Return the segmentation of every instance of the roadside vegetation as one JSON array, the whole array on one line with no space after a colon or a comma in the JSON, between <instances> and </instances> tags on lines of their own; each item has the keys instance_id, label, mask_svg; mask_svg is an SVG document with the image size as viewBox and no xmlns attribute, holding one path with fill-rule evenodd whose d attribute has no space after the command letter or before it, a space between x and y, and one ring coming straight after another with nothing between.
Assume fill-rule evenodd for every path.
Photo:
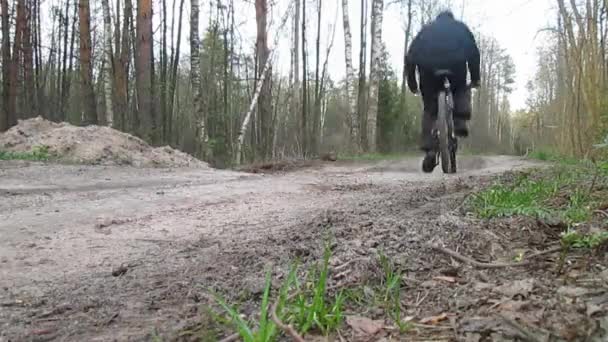
<instances>
[{"instance_id":1,"label":"roadside vegetation","mask_svg":"<svg viewBox=\"0 0 608 342\"><path fill-rule=\"evenodd\" d=\"M30 150L32 151L24 152L0 151L0 160L18 160L41 161L46 161L50 159L50 155L48 146L35 146Z\"/></svg>"},{"instance_id":2,"label":"roadside vegetation","mask_svg":"<svg viewBox=\"0 0 608 342\"><path fill-rule=\"evenodd\" d=\"M532 217L549 224L563 227L562 244L577 248L594 248L608 242L608 161L591 161L562 157L546 152L534 152L529 157L544 161L555 163L547 169L536 169L518 173L514 176L499 181L485 190L472 196L470 202L474 212L481 218L488 219L503 217L523 216Z\"/></svg>"}]
</instances>

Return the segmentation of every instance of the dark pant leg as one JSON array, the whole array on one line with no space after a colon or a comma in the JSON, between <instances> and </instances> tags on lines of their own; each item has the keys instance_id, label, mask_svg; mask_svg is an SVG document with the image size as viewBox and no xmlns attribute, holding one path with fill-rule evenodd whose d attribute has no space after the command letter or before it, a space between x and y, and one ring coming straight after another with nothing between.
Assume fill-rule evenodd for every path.
<instances>
[{"instance_id":1,"label":"dark pant leg","mask_svg":"<svg viewBox=\"0 0 608 342\"><path fill-rule=\"evenodd\" d=\"M454 104L454 120L470 120L472 111L471 104L471 93L466 81L467 69L466 64L462 64L454 65L451 69L453 74L450 78L451 89L453 94Z\"/></svg>"},{"instance_id":2,"label":"dark pant leg","mask_svg":"<svg viewBox=\"0 0 608 342\"><path fill-rule=\"evenodd\" d=\"M420 146L423 151L428 151L434 149L434 143L432 134L432 130L438 113L438 103L437 105L438 97L439 83L440 83L434 75L432 71L420 70L420 88L423 100L423 113L421 123L422 123L421 140L421 144Z\"/></svg>"}]
</instances>

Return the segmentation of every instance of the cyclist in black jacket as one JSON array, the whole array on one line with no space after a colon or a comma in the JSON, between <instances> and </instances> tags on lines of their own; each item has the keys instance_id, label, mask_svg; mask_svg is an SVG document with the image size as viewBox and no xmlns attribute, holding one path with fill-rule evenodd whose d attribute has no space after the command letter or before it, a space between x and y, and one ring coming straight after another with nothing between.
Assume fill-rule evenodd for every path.
<instances>
[{"instance_id":1,"label":"cyclist in black jacket","mask_svg":"<svg viewBox=\"0 0 608 342\"><path fill-rule=\"evenodd\" d=\"M421 149L426 152L423 164L423 172L432 172L436 164L436 159L432 133L432 128L437 117L438 105L438 93L443 87L443 80L435 76L435 70L445 69L450 70L452 74L448 78L450 82L454 99L454 130L457 137L468 137L467 121L471 119L471 97L470 90L467 84L467 64L471 79L471 87L478 87L480 82L480 53L474 37L467 25L455 19L451 11L444 11L438 15L434 21L424 26L411 43L406 59L407 84L410 90L414 93L419 91L415 73L417 67L420 79L420 88L423 99L424 109L422 121L422 138Z\"/></svg>"}]
</instances>

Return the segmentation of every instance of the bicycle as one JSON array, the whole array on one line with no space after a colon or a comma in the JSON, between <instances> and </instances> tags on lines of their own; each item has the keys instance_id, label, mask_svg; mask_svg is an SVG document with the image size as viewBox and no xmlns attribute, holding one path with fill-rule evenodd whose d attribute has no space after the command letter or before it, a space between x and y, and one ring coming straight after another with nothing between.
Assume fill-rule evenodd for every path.
<instances>
[{"instance_id":1,"label":"bicycle","mask_svg":"<svg viewBox=\"0 0 608 342\"><path fill-rule=\"evenodd\" d=\"M435 71L435 76L443 79L444 83L444 88L438 93L438 115L432 133L435 140L436 156L441 162L442 171L447 174L450 173L456 173L457 167L456 160L456 156L458 145L458 140L454 133L453 111L454 107L453 96L449 80L449 76L452 74L450 70L442 70ZM437 159L435 165L438 164Z\"/></svg>"}]
</instances>

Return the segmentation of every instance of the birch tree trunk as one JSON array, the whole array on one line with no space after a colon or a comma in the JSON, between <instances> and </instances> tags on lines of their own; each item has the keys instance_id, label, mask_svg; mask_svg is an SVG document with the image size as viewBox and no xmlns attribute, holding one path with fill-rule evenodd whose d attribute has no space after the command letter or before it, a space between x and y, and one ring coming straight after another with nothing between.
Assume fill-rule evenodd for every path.
<instances>
[{"instance_id":1,"label":"birch tree trunk","mask_svg":"<svg viewBox=\"0 0 608 342\"><path fill-rule=\"evenodd\" d=\"M373 153L376 152L377 146L377 138L376 140L377 130L378 102L380 74L380 59L382 51L382 29L384 0L373 0L372 9L372 39L371 56L370 79L370 91L369 108L367 120L367 132L368 150Z\"/></svg>"},{"instance_id":2,"label":"birch tree trunk","mask_svg":"<svg viewBox=\"0 0 608 342\"><path fill-rule=\"evenodd\" d=\"M17 101L18 93L20 88L19 79L19 72L22 68L21 60L22 60L23 43L22 39L23 35L25 19L24 12L24 0L16 0L16 24L13 45L12 59L9 76L9 80L10 84L8 104L9 108L8 112L9 116L9 125L12 126L16 124L18 115Z\"/></svg>"},{"instance_id":3,"label":"birch tree trunk","mask_svg":"<svg viewBox=\"0 0 608 342\"><path fill-rule=\"evenodd\" d=\"M357 124L361 129L358 131L362 134L358 143L362 146L366 145L365 141L366 141L367 130L362 128L366 127L363 124L367 115L366 96L367 82L366 75L367 37L367 33L366 29L367 25L367 0L361 0L361 16L360 39L359 64L359 71L357 103Z\"/></svg>"},{"instance_id":4,"label":"birch tree trunk","mask_svg":"<svg viewBox=\"0 0 608 342\"><path fill-rule=\"evenodd\" d=\"M104 55L105 61L104 90L104 94L106 114L106 123L108 127L113 127L114 123L114 117L112 95L113 64L112 59L112 32L110 10L108 0L102 0L103 13L104 19Z\"/></svg>"},{"instance_id":5,"label":"birch tree trunk","mask_svg":"<svg viewBox=\"0 0 608 342\"><path fill-rule=\"evenodd\" d=\"M354 71L352 57L352 36L350 26L348 0L342 0L343 24L344 31L345 51L346 75L346 92L348 107L348 113L349 117L352 148L357 152L359 149L359 122L356 109L356 101L354 89L355 76Z\"/></svg>"},{"instance_id":6,"label":"birch tree trunk","mask_svg":"<svg viewBox=\"0 0 608 342\"><path fill-rule=\"evenodd\" d=\"M405 100L406 102L407 84L407 76L406 59L408 51L409 43L411 35L412 23L413 12L412 8L412 4L413 0L408 0L407 7L407 22L405 35L405 39L403 59L402 81L401 86L401 95L404 102L404 108L406 105Z\"/></svg>"},{"instance_id":7,"label":"birch tree trunk","mask_svg":"<svg viewBox=\"0 0 608 342\"><path fill-rule=\"evenodd\" d=\"M195 116L198 126L198 136L201 142L206 142L206 120L204 114L201 79L200 52L199 25L199 0L191 0L190 36L191 62L191 82L193 94L193 100L195 112ZM199 151L204 155L204 147Z\"/></svg>"},{"instance_id":8,"label":"birch tree trunk","mask_svg":"<svg viewBox=\"0 0 608 342\"><path fill-rule=\"evenodd\" d=\"M270 81L263 84L259 100L258 113L258 127L260 131L260 136L258 149L260 157L265 160L271 155L273 130L272 119L271 94ZM269 58L269 51L267 37L267 23L268 7L267 0L255 0L257 31L256 51L257 57L257 68L258 72L264 72L265 66ZM256 78L262 78L261 74L258 74Z\"/></svg>"},{"instance_id":9,"label":"birch tree trunk","mask_svg":"<svg viewBox=\"0 0 608 342\"><path fill-rule=\"evenodd\" d=\"M235 159L235 164L240 166L241 160L242 150L242 146L244 142L245 136L251 117L255 110L264 84L265 82L266 76L270 67L270 58L267 58L266 63L261 73L255 90L254 95L247 113L246 114L238 134Z\"/></svg>"},{"instance_id":10,"label":"birch tree trunk","mask_svg":"<svg viewBox=\"0 0 608 342\"><path fill-rule=\"evenodd\" d=\"M320 111L321 107L320 96L321 98L320 89L320 45L322 10L321 11L322 4L322 0L317 0L317 26L316 49L315 72L314 106L313 109L313 119L310 139L312 151L316 156L319 152L319 140L320 118Z\"/></svg>"},{"instance_id":11,"label":"birch tree trunk","mask_svg":"<svg viewBox=\"0 0 608 342\"><path fill-rule=\"evenodd\" d=\"M306 42L306 0L303 0L302 5L302 28L301 32L302 36L301 48L302 58L302 99L301 126L300 130L301 130L302 147L303 155L305 156L309 153L308 126L307 118L308 116L308 81Z\"/></svg>"}]
</instances>

